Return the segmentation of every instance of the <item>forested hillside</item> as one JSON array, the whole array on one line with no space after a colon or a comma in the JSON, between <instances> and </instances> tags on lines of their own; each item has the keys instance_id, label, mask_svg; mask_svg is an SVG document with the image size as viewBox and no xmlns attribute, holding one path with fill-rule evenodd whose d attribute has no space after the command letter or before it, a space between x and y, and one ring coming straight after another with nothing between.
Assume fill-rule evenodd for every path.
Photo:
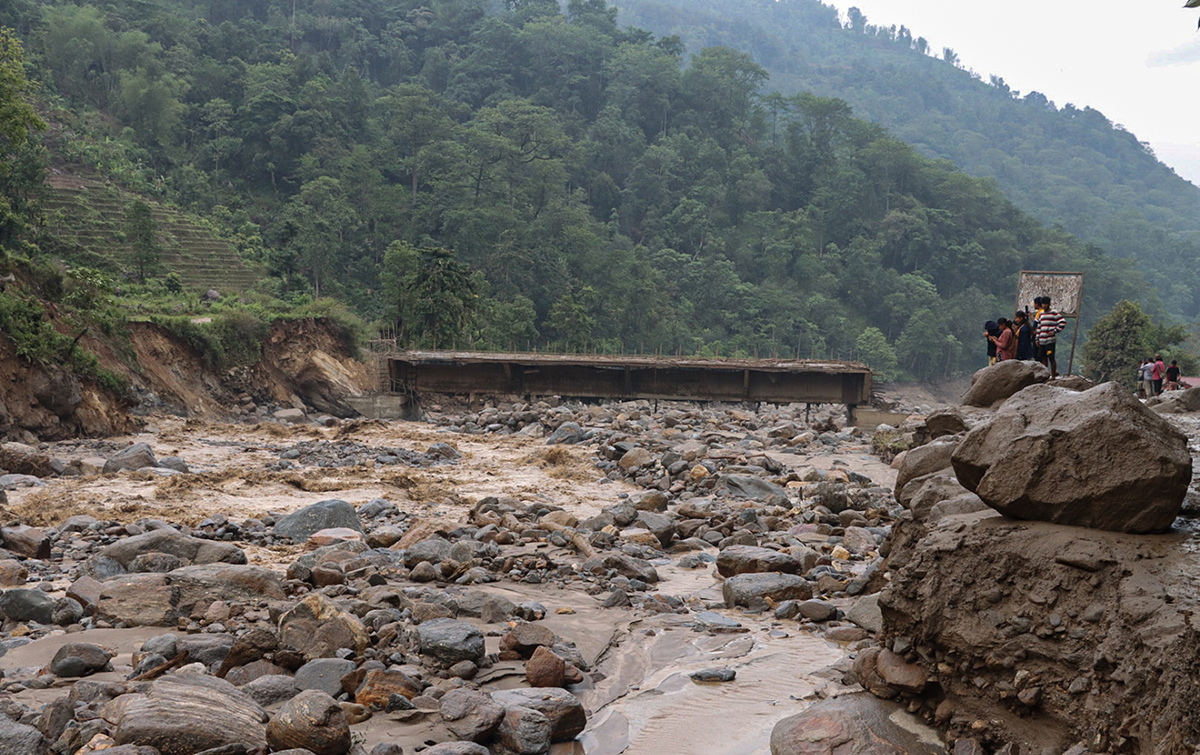
<instances>
[{"instance_id":1,"label":"forested hillside","mask_svg":"<svg viewBox=\"0 0 1200 755\"><path fill-rule=\"evenodd\" d=\"M982 359L981 323L1011 310L1016 271L1022 268L1085 270L1090 311L1100 315L1121 298L1154 299L1136 270L1060 230L1046 229L1014 206L991 179L974 178L899 141L881 127L855 118L844 101L810 95L764 96L769 74L745 52L694 45L620 25L604 0L573 0L564 12L553 0L518 0L497 8L476 0L348 0L294 3L281 0L109 0L103 3L22 1L0 12L24 39L28 73L43 85L35 97L50 126L44 137L57 170L101 175L209 218L250 261L266 262L272 273L259 290L282 298L337 296L370 317L397 322L405 340L425 345L861 357L890 376L935 376L975 369ZM52 223L21 226L19 242L56 250Z\"/></svg>"},{"instance_id":2,"label":"forested hillside","mask_svg":"<svg viewBox=\"0 0 1200 755\"><path fill-rule=\"evenodd\" d=\"M998 76L987 80L961 67L953 49L932 50L916 29L874 26L854 8L843 26L834 8L814 0L621 0L622 21L660 33L679 35L689 48L722 44L746 51L771 73L770 89L786 94L806 91L847 101L857 116L881 124L926 155L949 159L972 175L994 177L1009 198L1044 223L1058 226L1116 255L1132 259L1156 289L1168 311L1191 321L1200 311L1200 190L1164 165L1136 137L1090 107L1051 102L1039 92L1015 92Z\"/></svg>"}]
</instances>

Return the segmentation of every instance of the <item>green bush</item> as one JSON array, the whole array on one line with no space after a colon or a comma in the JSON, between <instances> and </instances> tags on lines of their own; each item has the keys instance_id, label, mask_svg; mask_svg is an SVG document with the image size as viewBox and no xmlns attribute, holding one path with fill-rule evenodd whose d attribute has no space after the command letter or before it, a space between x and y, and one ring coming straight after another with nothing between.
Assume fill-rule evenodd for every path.
<instances>
[{"instance_id":1,"label":"green bush","mask_svg":"<svg viewBox=\"0 0 1200 755\"><path fill-rule=\"evenodd\" d=\"M129 385L124 378L101 367L96 356L78 344L78 339L58 332L46 316L45 310L35 298L24 298L10 292L2 292L0 296L0 331L13 343L18 357L38 366L61 365L80 377L94 381L102 388L120 395L126 394Z\"/></svg>"}]
</instances>

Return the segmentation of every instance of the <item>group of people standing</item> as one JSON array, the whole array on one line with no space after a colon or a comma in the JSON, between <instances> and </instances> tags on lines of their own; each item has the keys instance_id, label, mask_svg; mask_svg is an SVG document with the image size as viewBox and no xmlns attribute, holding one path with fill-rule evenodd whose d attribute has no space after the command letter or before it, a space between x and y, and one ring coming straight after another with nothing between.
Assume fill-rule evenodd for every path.
<instances>
[{"instance_id":1,"label":"group of people standing","mask_svg":"<svg viewBox=\"0 0 1200 755\"><path fill-rule=\"evenodd\" d=\"M1036 360L1050 369L1052 379L1058 376L1055 352L1057 336L1065 327L1065 316L1051 308L1051 299L1047 295L1034 298L1034 311L1032 315L1026 310L1017 310L1011 320L1002 317L984 324L988 345L989 365L1006 360Z\"/></svg>"},{"instance_id":2,"label":"group of people standing","mask_svg":"<svg viewBox=\"0 0 1200 755\"><path fill-rule=\"evenodd\" d=\"M1162 394L1165 380L1165 390L1174 390L1182 387L1180 380L1180 369L1176 360L1172 360L1169 366L1165 364L1160 354L1155 354L1153 358L1144 359L1138 368L1139 384L1139 394L1147 398Z\"/></svg>"}]
</instances>

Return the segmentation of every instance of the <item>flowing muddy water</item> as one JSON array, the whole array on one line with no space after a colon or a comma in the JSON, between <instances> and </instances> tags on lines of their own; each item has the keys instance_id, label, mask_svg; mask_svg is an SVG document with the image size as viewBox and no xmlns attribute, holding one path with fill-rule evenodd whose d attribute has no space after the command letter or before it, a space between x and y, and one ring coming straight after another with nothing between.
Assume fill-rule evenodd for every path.
<instances>
[{"instance_id":1,"label":"flowing muddy water","mask_svg":"<svg viewBox=\"0 0 1200 755\"><path fill-rule=\"evenodd\" d=\"M137 441L149 442L159 457L182 456L199 474L164 479L130 472L116 477L55 478L46 486L9 492L10 507L24 516L38 511L47 525L79 512L129 523L143 516L193 524L220 513L235 519L291 511L324 499L341 498L357 505L382 496L421 521L451 524L464 521L473 504L487 495L557 505L583 519L619 502L621 494L638 490L622 482L610 482L593 466L592 447L546 446L542 439L453 434L417 422L364 422L349 428L223 426L156 417L157 431L111 440L110 448ZM662 579L657 591L684 599L693 612L688 614L648 614L622 608L603 608L582 584L561 586L515 584L505 581L478 588L520 601L536 600L547 606L546 626L576 645L593 670L573 689L588 711L590 725L572 744L555 745L556 755L647 755L687 751L709 755L767 754L770 730L782 718L804 710L817 687L835 685L840 673L822 672L845 657L846 650L795 623L723 608L716 568L680 569L669 558L653 562ZM308 469L291 474L263 472L282 452L301 443L350 441L371 446L424 450L434 443L451 443L462 457L453 463L415 468L377 465ZM119 651L115 671L100 678L123 679L129 670L129 655L146 638L167 629L91 630L81 634L47 637L0 657L0 670L43 665L66 639L88 641L93 631L103 632L94 639ZM409 750L431 741L449 740L436 715L410 715L400 721L380 714L354 728L368 749L378 742L395 742ZM895 472L862 452L771 455L790 467L839 468L864 473L881 485L892 485ZM283 570L303 550L298 546L246 547L251 562ZM522 664L499 662L476 680L493 689L524 684ZM696 612L713 609L741 626L725 632L696 629ZM688 675L702 669L721 667L736 671L736 680L730 683L696 683ZM99 453L86 443L68 444L49 450L61 458L89 458L94 463ZM18 696L34 704L58 695L54 690L27 690ZM487 642L494 652L500 631L493 625Z\"/></svg>"}]
</instances>

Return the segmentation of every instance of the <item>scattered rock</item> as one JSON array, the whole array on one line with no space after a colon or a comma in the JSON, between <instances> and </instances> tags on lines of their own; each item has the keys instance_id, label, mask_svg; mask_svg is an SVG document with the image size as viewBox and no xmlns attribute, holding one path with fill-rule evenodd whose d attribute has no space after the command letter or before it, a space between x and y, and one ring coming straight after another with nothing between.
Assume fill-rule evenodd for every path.
<instances>
[{"instance_id":1,"label":"scattered rock","mask_svg":"<svg viewBox=\"0 0 1200 755\"><path fill-rule=\"evenodd\" d=\"M431 657L441 663L447 665L466 660L477 663L482 660L485 651L483 634L471 624L444 618L424 623L417 627L418 648L420 653Z\"/></svg>"},{"instance_id":2,"label":"scattered rock","mask_svg":"<svg viewBox=\"0 0 1200 755\"><path fill-rule=\"evenodd\" d=\"M458 738L475 742L487 742L499 726L504 716L505 709L488 695L477 691L466 689L457 689L447 692L440 700L440 715L447 728Z\"/></svg>"},{"instance_id":3,"label":"scattered rock","mask_svg":"<svg viewBox=\"0 0 1200 755\"><path fill-rule=\"evenodd\" d=\"M327 597L317 592L305 597L295 608L283 614L279 622L279 635L281 644L295 649L309 659L332 657L340 650L347 649L357 654L366 649L371 639L360 619L340 609Z\"/></svg>"},{"instance_id":4,"label":"scattered rock","mask_svg":"<svg viewBox=\"0 0 1200 755\"><path fill-rule=\"evenodd\" d=\"M555 688L517 688L508 690L496 691L492 696L495 701L506 708L509 713L515 709L532 709L541 713L550 722L550 742L563 742L572 740L585 728L587 720L585 711L577 698L565 689Z\"/></svg>"},{"instance_id":5,"label":"scattered rock","mask_svg":"<svg viewBox=\"0 0 1200 755\"><path fill-rule=\"evenodd\" d=\"M343 710L333 698L320 690L311 689L302 691L284 704L271 719L266 730L267 740L273 750L285 750L289 748L301 748L318 755L344 755L349 752L352 743L350 728Z\"/></svg>"},{"instance_id":6,"label":"scattered rock","mask_svg":"<svg viewBox=\"0 0 1200 755\"><path fill-rule=\"evenodd\" d=\"M113 455L104 463L103 474L112 474L122 470L136 470L141 468L158 466L158 462L152 449L148 443L140 442L131 445Z\"/></svg>"},{"instance_id":7,"label":"scattered rock","mask_svg":"<svg viewBox=\"0 0 1200 755\"><path fill-rule=\"evenodd\" d=\"M717 566L719 574L724 577L731 577L738 574L771 572L796 574L803 570L803 564L790 554L761 547L736 545L723 549L717 556Z\"/></svg>"},{"instance_id":8,"label":"scattered rock","mask_svg":"<svg viewBox=\"0 0 1200 755\"><path fill-rule=\"evenodd\" d=\"M360 533L364 532L357 513L352 505L340 499L327 499L289 514L278 521L274 527L274 533L279 536L289 538L294 542L304 542L317 531L334 528L348 528Z\"/></svg>"},{"instance_id":9,"label":"scattered rock","mask_svg":"<svg viewBox=\"0 0 1200 755\"><path fill-rule=\"evenodd\" d=\"M788 600L806 600L812 597L812 585L802 577L796 575L773 573L754 573L736 575L726 580L721 588L726 606L730 608L741 606L752 608L764 608L767 604L767 599L777 602Z\"/></svg>"}]
</instances>

